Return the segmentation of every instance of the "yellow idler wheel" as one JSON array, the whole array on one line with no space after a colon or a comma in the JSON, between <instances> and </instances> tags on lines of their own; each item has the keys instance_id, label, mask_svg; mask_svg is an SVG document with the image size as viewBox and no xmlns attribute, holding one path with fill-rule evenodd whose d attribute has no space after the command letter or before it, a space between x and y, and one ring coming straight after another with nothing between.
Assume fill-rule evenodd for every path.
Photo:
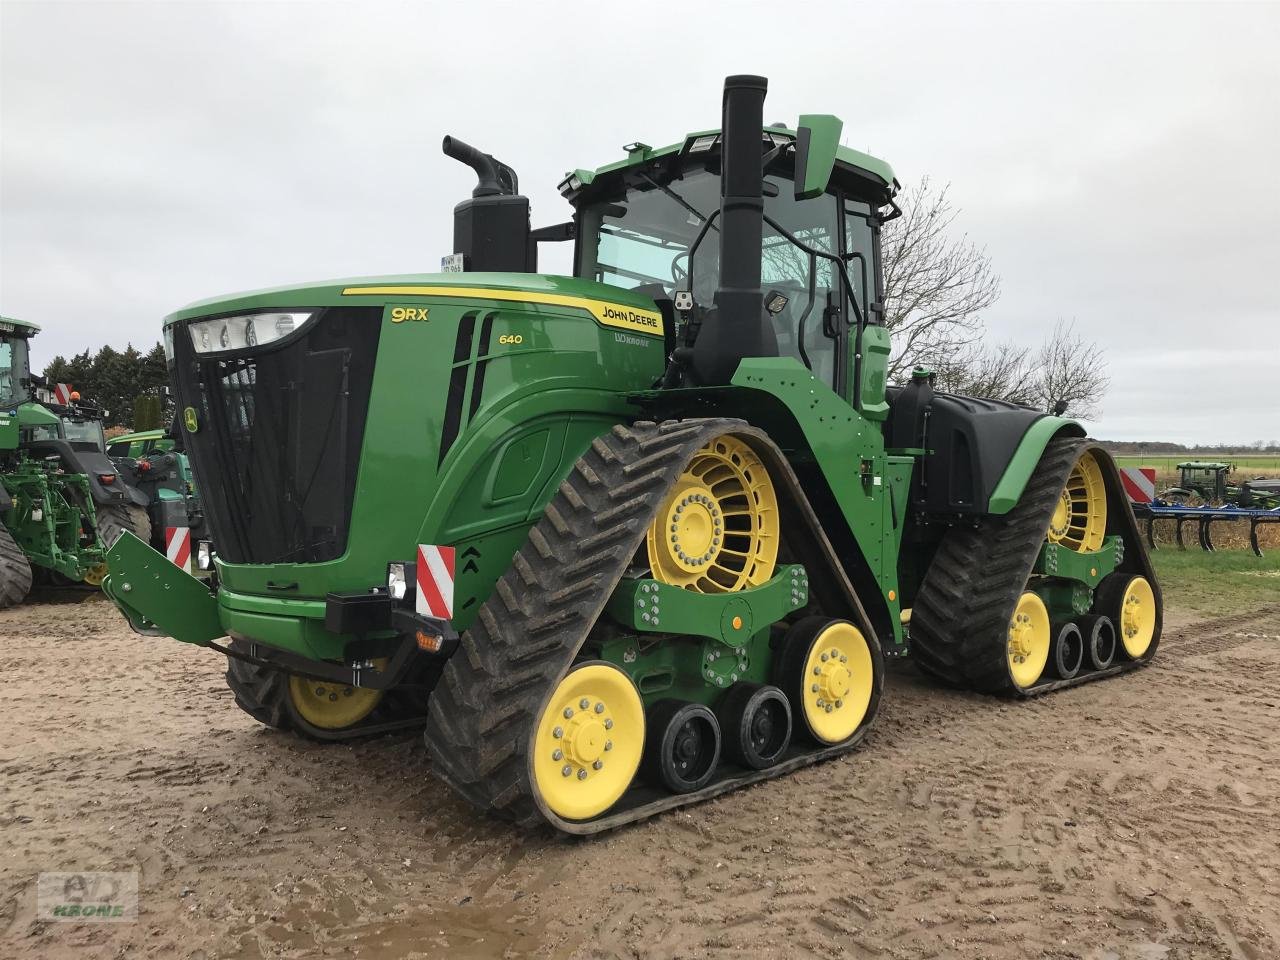
<instances>
[{"instance_id":1,"label":"yellow idler wheel","mask_svg":"<svg viewBox=\"0 0 1280 960\"><path fill-rule=\"evenodd\" d=\"M1078 553L1100 550L1106 532L1107 512L1105 484L1100 466L1091 452L1085 452L1073 467L1051 517L1047 534L1049 542L1066 546Z\"/></svg>"},{"instance_id":2,"label":"yellow idler wheel","mask_svg":"<svg viewBox=\"0 0 1280 960\"><path fill-rule=\"evenodd\" d=\"M1008 665L1011 678L1020 689L1027 689L1036 683L1043 673L1049 657L1051 642L1051 630L1049 614L1044 603L1037 594L1028 591L1021 594L1008 628L1007 652Z\"/></svg>"},{"instance_id":3,"label":"yellow idler wheel","mask_svg":"<svg viewBox=\"0 0 1280 960\"><path fill-rule=\"evenodd\" d=\"M1154 637L1157 619L1156 603L1153 589L1145 577L1135 576L1130 581L1122 599L1119 624L1122 644L1128 656L1136 660L1145 654Z\"/></svg>"},{"instance_id":4,"label":"yellow idler wheel","mask_svg":"<svg viewBox=\"0 0 1280 960\"><path fill-rule=\"evenodd\" d=\"M1148 651L1155 637L1159 616L1155 592L1150 582L1143 576L1124 573L1114 573L1103 580L1096 591L1094 608L1097 612L1110 618L1117 629L1124 654L1131 660L1141 659Z\"/></svg>"},{"instance_id":5,"label":"yellow idler wheel","mask_svg":"<svg viewBox=\"0 0 1280 960\"><path fill-rule=\"evenodd\" d=\"M776 567L780 527L778 499L766 467L748 444L732 435L723 435L699 450L677 480L647 533L647 552L653 578L700 593L734 592L768 582Z\"/></svg>"},{"instance_id":6,"label":"yellow idler wheel","mask_svg":"<svg viewBox=\"0 0 1280 960\"><path fill-rule=\"evenodd\" d=\"M91 586L100 586L110 570L106 563L96 565L88 570L84 575L83 582Z\"/></svg>"},{"instance_id":7,"label":"yellow idler wheel","mask_svg":"<svg viewBox=\"0 0 1280 960\"><path fill-rule=\"evenodd\" d=\"M850 738L860 727L867 715L875 688L875 666L870 648L862 632L850 622L816 617L800 621L788 632L779 655L776 680L790 698L794 712L799 713L809 734L822 745L839 744Z\"/></svg>"},{"instance_id":8,"label":"yellow idler wheel","mask_svg":"<svg viewBox=\"0 0 1280 960\"><path fill-rule=\"evenodd\" d=\"M290 675L288 685L288 692L291 704L301 718L314 727L325 730L340 730L348 728L365 719L374 709L382 698L384 691L353 686L325 680L316 680Z\"/></svg>"},{"instance_id":9,"label":"yellow idler wheel","mask_svg":"<svg viewBox=\"0 0 1280 960\"><path fill-rule=\"evenodd\" d=\"M645 713L641 698L632 680L616 666L601 662L587 662L572 669L551 694L534 730L532 773L534 785L543 802L554 813L568 820L585 820L599 815L611 808L630 786L640 763L645 739Z\"/></svg>"}]
</instances>

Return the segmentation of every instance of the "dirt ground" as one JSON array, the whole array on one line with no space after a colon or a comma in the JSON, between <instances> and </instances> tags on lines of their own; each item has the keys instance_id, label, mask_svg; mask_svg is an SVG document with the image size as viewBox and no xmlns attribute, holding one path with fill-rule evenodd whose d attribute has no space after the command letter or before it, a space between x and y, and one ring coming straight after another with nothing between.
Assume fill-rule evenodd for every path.
<instances>
[{"instance_id":1,"label":"dirt ground","mask_svg":"<svg viewBox=\"0 0 1280 960\"><path fill-rule=\"evenodd\" d=\"M1161 654L1147 670L1020 704L933 689L904 664L891 674L878 724L865 746L850 757L586 842L523 834L475 816L433 779L419 738L405 736L352 745L318 746L262 728L234 707L217 654L132 635L101 597L48 597L0 615L0 659L6 675L0 766L0 956L22 960L100 957L733 957L1188 958L1273 958L1280 952L1280 602L1232 618L1193 622L1174 611ZM72 869L140 871L141 920L128 924L42 923L34 918L37 873Z\"/></svg>"}]
</instances>

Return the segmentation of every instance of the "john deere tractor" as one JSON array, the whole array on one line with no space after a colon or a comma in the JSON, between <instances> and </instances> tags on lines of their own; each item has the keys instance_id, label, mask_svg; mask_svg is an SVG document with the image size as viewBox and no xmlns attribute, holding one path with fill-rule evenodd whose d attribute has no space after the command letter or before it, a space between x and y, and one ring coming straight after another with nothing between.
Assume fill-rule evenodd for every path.
<instances>
[{"instance_id":1,"label":"john deere tractor","mask_svg":"<svg viewBox=\"0 0 1280 960\"><path fill-rule=\"evenodd\" d=\"M873 722L883 691L885 658L908 655L941 683L1022 698L1135 669L1155 655L1161 627L1161 596L1111 458L1074 422L1005 403L936 393L928 370L890 387L879 239L882 225L897 214L894 174L885 162L842 146L836 117L806 114L793 129L763 126L764 78L740 76L725 81L721 128L693 133L665 148L633 143L617 163L571 172L560 185L573 220L533 231L512 169L451 137L443 150L476 170L478 184L454 212L454 249L444 273L328 282L202 301L167 318L164 327L183 431L217 550L215 585L201 584L129 536L112 547L107 590L136 627L213 648L229 657L227 679L239 706L263 723L319 739L348 738L422 720L435 774L478 808L523 823L587 834L736 789L854 749ZM573 276L538 274L536 252L542 242L574 243Z\"/></svg>"},{"instance_id":2,"label":"john deere tractor","mask_svg":"<svg viewBox=\"0 0 1280 960\"><path fill-rule=\"evenodd\" d=\"M29 341L40 329L37 325L9 318L0 318L0 521L0 608L21 602L31 590L33 570L54 583L98 584L106 573L103 544L127 529L136 530L127 511L129 494L109 460L87 435L82 424L90 420L100 436L102 427L76 407L43 403L32 396L33 378L29 369Z\"/></svg>"}]
</instances>

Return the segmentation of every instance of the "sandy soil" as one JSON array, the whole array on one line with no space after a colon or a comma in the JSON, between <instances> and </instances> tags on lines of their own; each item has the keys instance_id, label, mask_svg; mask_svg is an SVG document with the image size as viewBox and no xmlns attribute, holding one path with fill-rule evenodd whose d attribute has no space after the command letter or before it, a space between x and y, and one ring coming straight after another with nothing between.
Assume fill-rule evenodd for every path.
<instances>
[{"instance_id":1,"label":"sandy soil","mask_svg":"<svg viewBox=\"0 0 1280 960\"><path fill-rule=\"evenodd\" d=\"M431 778L421 741L407 736L354 745L318 746L264 729L237 710L223 682L219 656L171 642L134 637L100 597L46 598L0 615L0 659L6 674L0 768L0 955L8 958L111 957L705 957L754 956L1027 958L1271 958L1280 949L1280 603L1231 619L1174 622L1157 663L1139 673L1020 704L932 689L905 666L891 675L878 727L856 755L588 842L524 835L474 816ZM35 877L41 870L134 869L141 874L141 920L124 926L36 922Z\"/></svg>"}]
</instances>

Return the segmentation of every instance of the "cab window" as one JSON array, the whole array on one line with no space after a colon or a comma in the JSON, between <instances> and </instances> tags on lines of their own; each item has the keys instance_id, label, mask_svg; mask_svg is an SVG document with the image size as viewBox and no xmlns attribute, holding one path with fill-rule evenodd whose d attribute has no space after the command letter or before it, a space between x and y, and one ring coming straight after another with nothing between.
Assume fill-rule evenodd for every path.
<instances>
[{"instance_id":1,"label":"cab window","mask_svg":"<svg viewBox=\"0 0 1280 960\"><path fill-rule=\"evenodd\" d=\"M719 205L719 175L699 169L662 185L643 180L630 186L624 194L582 208L578 275L629 289L642 288L651 295L689 289L699 305L710 306L719 283L718 220L711 223L690 260L690 249ZM766 221L762 241L762 285L766 294L773 290L786 298L786 306L772 318L780 355L791 356L807 365L822 381L834 387L838 372L837 341L824 331L824 315L829 303L838 316L843 316L842 292L830 260L816 259L813 298L809 296L810 257ZM765 215L803 244L833 255L839 252L839 208L837 198L831 195L795 202L791 181L773 176L765 178ZM839 323L828 323L834 333L842 329Z\"/></svg>"}]
</instances>

